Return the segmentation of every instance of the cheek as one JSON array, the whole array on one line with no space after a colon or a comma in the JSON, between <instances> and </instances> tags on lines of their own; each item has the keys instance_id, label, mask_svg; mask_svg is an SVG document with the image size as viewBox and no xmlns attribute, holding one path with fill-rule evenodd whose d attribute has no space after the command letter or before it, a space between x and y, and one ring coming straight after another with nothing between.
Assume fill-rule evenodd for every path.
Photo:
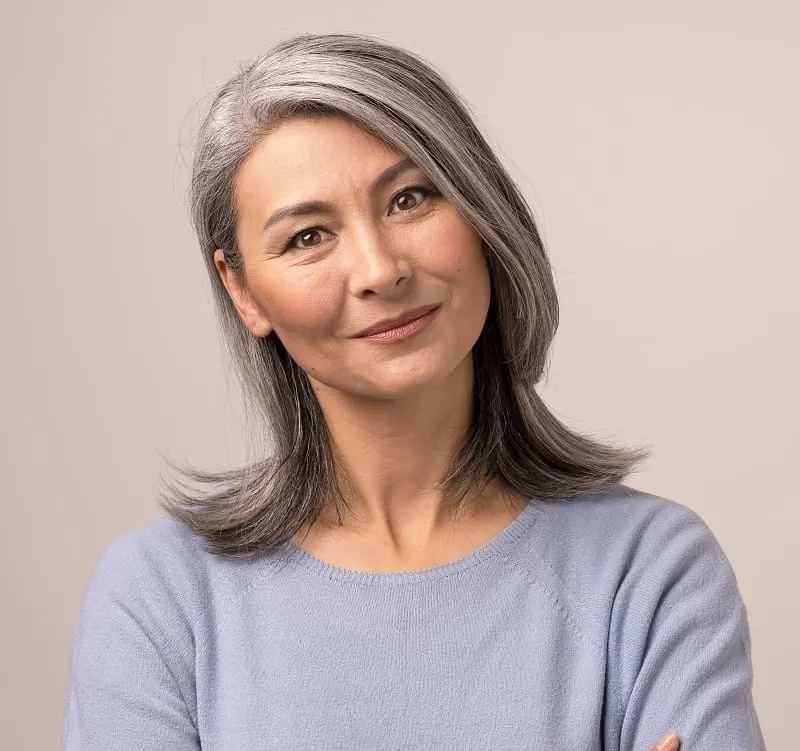
<instances>
[{"instance_id":1,"label":"cheek","mask_svg":"<svg viewBox=\"0 0 800 751\"><path fill-rule=\"evenodd\" d=\"M487 260L484 256L482 242L470 229L462 227L460 231L451 233L449 241L439 243L440 252L436 258L439 275L448 281L452 291L451 306L460 325L466 331L483 325L491 297L491 282Z\"/></svg>"},{"instance_id":2,"label":"cheek","mask_svg":"<svg viewBox=\"0 0 800 751\"><path fill-rule=\"evenodd\" d=\"M437 258L440 274L451 281L455 293L465 297L470 297L477 306L489 293L490 282L487 262L483 254L481 242L471 234L464 233L461 237L452 239L447 245L441 245L443 251Z\"/></svg>"},{"instance_id":3,"label":"cheek","mask_svg":"<svg viewBox=\"0 0 800 751\"><path fill-rule=\"evenodd\" d=\"M469 225L453 210L442 215L422 245L427 249L424 258L420 258L421 262L439 276L463 283L477 282L487 271L482 249L482 242Z\"/></svg>"},{"instance_id":4,"label":"cheek","mask_svg":"<svg viewBox=\"0 0 800 751\"><path fill-rule=\"evenodd\" d=\"M264 314L279 334L298 334L311 338L317 333L325 330L330 321L336 318L337 297L326 283L322 275L311 273L306 268L296 274L289 273L264 283L257 290L260 306Z\"/></svg>"}]
</instances>

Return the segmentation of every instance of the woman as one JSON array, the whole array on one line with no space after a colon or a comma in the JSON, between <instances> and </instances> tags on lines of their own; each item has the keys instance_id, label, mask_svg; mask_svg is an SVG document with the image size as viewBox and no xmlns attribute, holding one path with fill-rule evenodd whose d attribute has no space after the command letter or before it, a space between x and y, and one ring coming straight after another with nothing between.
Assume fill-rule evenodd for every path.
<instances>
[{"instance_id":1,"label":"woman","mask_svg":"<svg viewBox=\"0 0 800 751\"><path fill-rule=\"evenodd\" d=\"M536 393L559 317L551 269L528 206L451 87L419 57L363 35L306 35L280 43L221 87L201 128L191 181L193 216L228 345L243 382L246 403L268 426L272 451L235 471L183 473L212 489L198 494L182 483L168 484L161 500L168 515L114 540L97 565L75 628L63 740L66 749L569 749L678 748L661 737L673 727L687 748L754 750L765 747L751 696L752 673L747 615L730 564L707 525L689 508L621 484L647 451L613 447L577 434L556 420Z\"/></svg>"}]
</instances>

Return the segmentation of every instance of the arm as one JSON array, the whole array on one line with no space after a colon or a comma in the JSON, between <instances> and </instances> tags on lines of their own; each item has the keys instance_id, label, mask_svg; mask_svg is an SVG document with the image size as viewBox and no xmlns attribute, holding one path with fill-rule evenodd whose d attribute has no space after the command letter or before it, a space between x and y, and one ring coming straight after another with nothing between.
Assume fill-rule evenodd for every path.
<instances>
[{"instance_id":1,"label":"arm","mask_svg":"<svg viewBox=\"0 0 800 751\"><path fill-rule=\"evenodd\" d=\"M713 534L699 516L684 506L678 514L673 508L658 513L645 530L617 592L611 616L608 659L610 706L616 707L615 719L605 727L605 748L632 751L646 749L669 728L676 730L683 751L723 749L742 751L764 751L764 741L752 698L753 675L747 614L732 567Z\"/></svg>"},{"instance_id":2,"label":"arm","mask_svg":"<svg viewBox=\"0 0 800 751\"><path fill-rule=\"evenodd\" d=\"M63 731L63 751L93 751L152 750L199 751L200 745L193 715L196 711L193 699L193 663L191 629L177 607L156 567L138 549L135 535L129 534L111 544L96 566L78 617L72 640Z\"/></svg>"}]
</instances>

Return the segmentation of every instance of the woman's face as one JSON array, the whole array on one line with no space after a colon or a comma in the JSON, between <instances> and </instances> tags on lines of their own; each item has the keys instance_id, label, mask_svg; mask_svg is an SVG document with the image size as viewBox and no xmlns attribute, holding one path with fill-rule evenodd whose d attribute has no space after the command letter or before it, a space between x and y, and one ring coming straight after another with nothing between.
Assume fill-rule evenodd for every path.
<instances>
[{"instance_id":1,"label":"woman's face","mask_svg":"<svg viewBox=\"0 0 800 751\"><path fill-rule=\"evenodd\" d=\"M259 338L274 331L288 352L314 383L364 398L395 398L450 376L468 357L484 325L490 300L490 280L480 238L452 204L439 195L433 183L413 163L401 164L405 156L343 117L317 115L286 120L262 140L238 170L235 185L238 203L237 237L245 268L246 284L239 284L225 265L221 250L216 251L215 264L247 328ZM357 336L364 328L419 307L439 304L426 329L402 341L384 343ZM290 213L287 209L311 202L318 204Z\"/></svg>"}]
</instances>

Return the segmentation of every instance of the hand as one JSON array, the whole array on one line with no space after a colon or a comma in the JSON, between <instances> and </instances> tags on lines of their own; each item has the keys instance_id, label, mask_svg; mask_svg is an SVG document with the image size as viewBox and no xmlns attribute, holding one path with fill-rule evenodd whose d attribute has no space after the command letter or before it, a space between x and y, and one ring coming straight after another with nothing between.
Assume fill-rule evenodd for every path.
<instances>
[{"instance_id":1,"label":"hand","mask_svg":"<svg viewBox=\"0 0 800 751\"><path fill-rule=\"evenodd\" d=\"M679 741L677 736L674 732L670 732L661 738L658 743L650 748L649 751L677 751L679 747Z\"/></svg>"}]
</instances>

